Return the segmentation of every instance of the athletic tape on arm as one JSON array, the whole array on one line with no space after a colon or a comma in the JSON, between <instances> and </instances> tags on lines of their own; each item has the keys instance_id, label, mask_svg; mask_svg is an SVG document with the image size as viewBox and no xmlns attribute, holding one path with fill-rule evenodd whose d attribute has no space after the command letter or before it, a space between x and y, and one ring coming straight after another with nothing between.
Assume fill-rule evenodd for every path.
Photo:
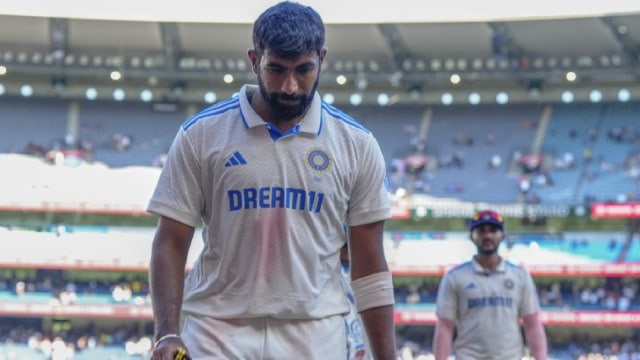
<instances>
[{"instance_id":1,"label":"athletic tape on arm","mask_svg":"<svg viewBox=\"0 0 640 360\"><path fill-rule=\"evenodd\" d=\"M358 313L371 308L385 306L394 304L394 293L393 289L392 276L389 271L385 271L369 275L352 281L351 283L356 302Z\"/></svg>"}]
</instances>

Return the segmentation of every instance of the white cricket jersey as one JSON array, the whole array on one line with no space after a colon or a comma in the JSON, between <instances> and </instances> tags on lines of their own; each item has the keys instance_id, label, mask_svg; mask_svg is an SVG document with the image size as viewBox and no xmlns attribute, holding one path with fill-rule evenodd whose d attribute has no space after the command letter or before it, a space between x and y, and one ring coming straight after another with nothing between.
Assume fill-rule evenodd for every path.
<instances>
[{"instance_id":1,"label":"white cricket jersey","mask_svg":"<svg viewBox=\"0 0 640 360\"><path fill-rule=\"evenodd\" d=\"M345 241L344 223L352 226L376 222L390 217L390 205L386 183L384 159L373 135L350 117L322 101L317 93L304 119L284 134L260 117L250 105L246 93L259 91L257 86L245 85L237 96L206 109L186 121L177 134L148 207L149 212L171 218L194 227L203 222L204 249L185 281L183 311L219 318L235 318L269 316L286 319L311 319L349 312L349 306L341 286L339 252Z\"/></svg>"},{"instance_id":2,"label":"white cricket jersey","mask_svg":"<svg viewBox=\"0 0 640 360\"><path fill-rule=\"evenodd\" d=\"M478 359L495 360L510 360L521 359L523 355L523 341L518 318L539 312L539 306L536 289L530 274L523 268L502 259L494 272L488 274L474 259L451 270L444 276L439 286L436 309L436 316L455 321L457 333L453 348L457 359L464 360Z\"/></svg>"}]
</instances>

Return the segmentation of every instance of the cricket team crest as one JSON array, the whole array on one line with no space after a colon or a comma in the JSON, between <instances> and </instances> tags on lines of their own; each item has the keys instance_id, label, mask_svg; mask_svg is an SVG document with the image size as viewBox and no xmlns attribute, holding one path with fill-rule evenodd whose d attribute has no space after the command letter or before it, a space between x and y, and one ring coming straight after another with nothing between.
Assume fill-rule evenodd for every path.
<instances>
[{"instance_id":1,"label":"cricket team crest","mask_svg":"<svg viewBox=\"0 0 640 360\"><path fill-rule=\"evenodd\" d=\"M513 280L509 279L505 279L503 284L505 288L510 290L513 289L515 285Z\"/></svg>"},{"instance_id":2,"label":"cricket team crest","mask_svg":"<svg viewBox=\"0 0 640 360\"><path fill-rule=\"evenodd\" d=\"M325 172L329 170L331 166L332 160L330 156L324 150L317 148L312 148L307 155L307 164L314 170L318 172Z\"/></svg>"}]
</instances>

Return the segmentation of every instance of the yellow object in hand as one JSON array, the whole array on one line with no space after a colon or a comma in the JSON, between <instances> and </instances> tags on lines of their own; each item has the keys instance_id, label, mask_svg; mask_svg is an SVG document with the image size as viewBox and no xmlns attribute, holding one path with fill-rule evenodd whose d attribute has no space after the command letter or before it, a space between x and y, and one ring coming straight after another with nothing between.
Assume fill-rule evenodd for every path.
<instances>
[{"instance_id":1,"label":"yellow object in hand","mask_svg":"<svg viewBox=\"0 0 640 360\"><path fill-rule=\"evenodd\" d=\"M191 359L187 354L186 349L182 347L178 347L175 353L174 354L174 360L191 360Z\"/></svg>"}]
</instances>

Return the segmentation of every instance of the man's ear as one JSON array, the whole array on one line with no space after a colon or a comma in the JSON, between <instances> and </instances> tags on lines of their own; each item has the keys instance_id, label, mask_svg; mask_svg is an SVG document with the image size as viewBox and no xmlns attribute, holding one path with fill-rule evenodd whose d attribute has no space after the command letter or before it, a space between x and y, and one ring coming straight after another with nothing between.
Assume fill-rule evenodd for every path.
<instances>
[{"instance_id":1,"label":"man's ear","mask_svg":"<svg viewBox=\"0 0 640 360\"><path fill-rule=\"evenodd\" d=\"M256 75L258 73L259 63L258 65L259 59L258 52L254 49L248 49L247 54L251 62L253 71Z\"/></svg>"},{"instance_id":2,"label":"man's ear","mask_svg":"<svg viewBox=\"0 0 640 360\"><path fill-rule=\"evenodd\" d=\"M323 47L320 51L319 55L320 59L320 63L322 64L327 54L328 50L326 47Z\"/></svg>"}]
</instances>

